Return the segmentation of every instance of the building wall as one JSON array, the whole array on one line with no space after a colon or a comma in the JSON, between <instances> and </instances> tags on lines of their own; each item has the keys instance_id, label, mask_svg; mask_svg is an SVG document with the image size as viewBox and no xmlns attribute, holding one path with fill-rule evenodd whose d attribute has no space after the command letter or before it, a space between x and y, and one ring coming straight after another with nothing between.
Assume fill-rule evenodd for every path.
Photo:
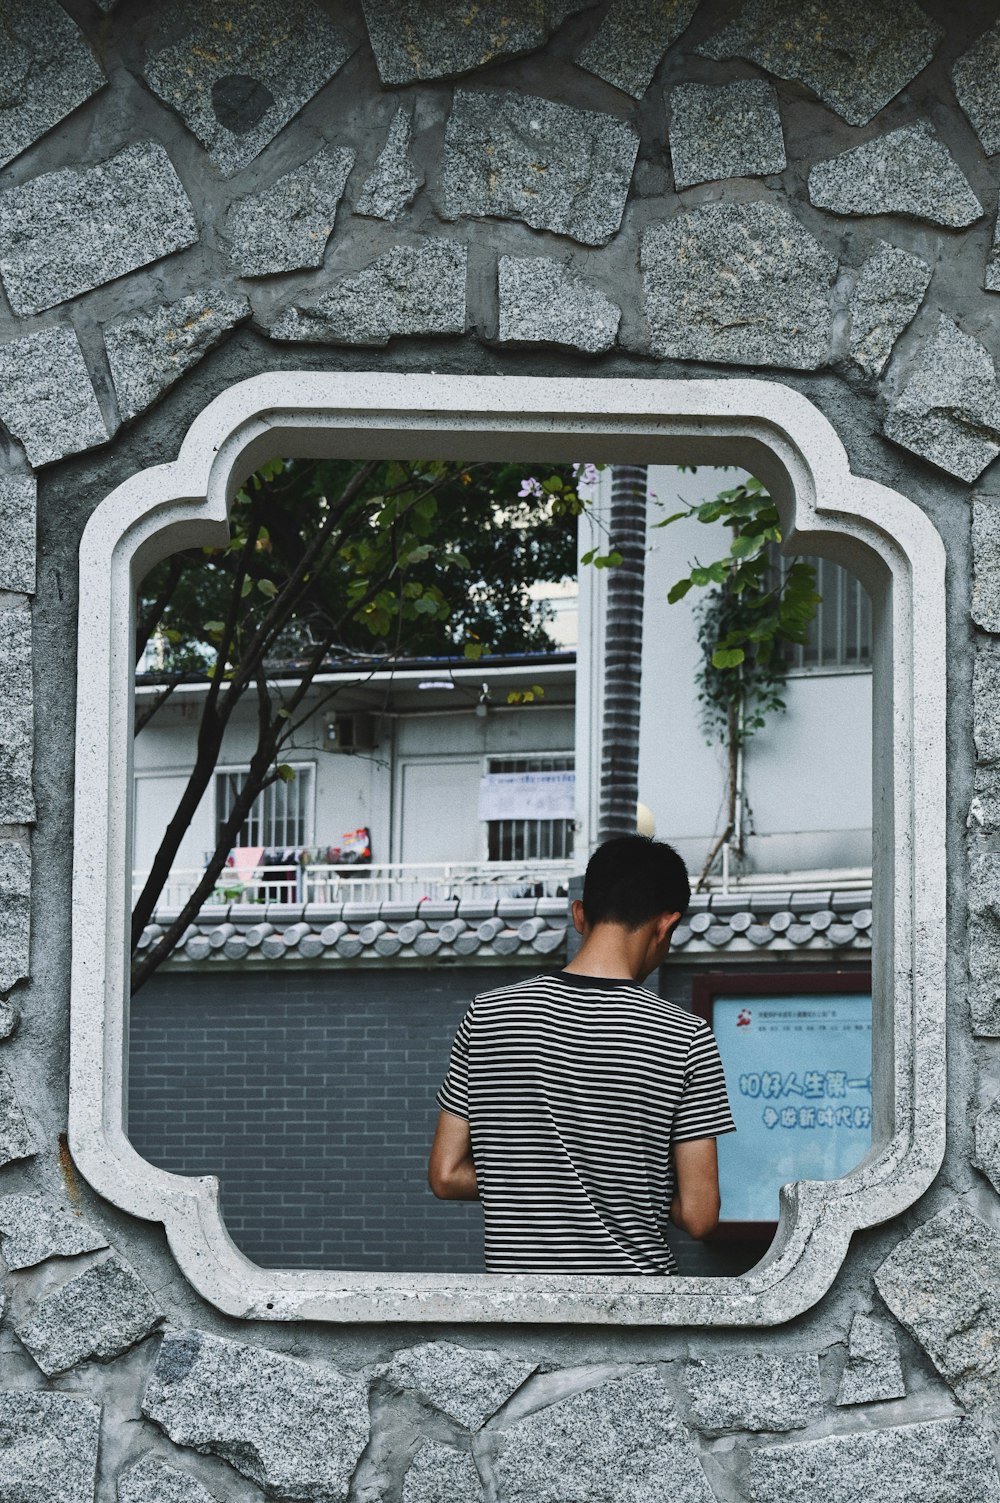
<instances>
[{"instance_id":1,"label":"building wall","mask_svg":"<svg viewBox=\"0 0 1000 1503\"><path fill-rule=\"evenodd\" d=\"M108 1503L117 1496L162 1496L168 1487L134 1465L162 1461L219 1499L403 1497L477 1493L479 1470L506 1500L654 1494L668 1473L697 1500L942 1496L997 1497L994 1291L1000 1262L997 1006L997 635L1000 631L994 225L998 120L993 5L826 6L823 25L798 25L796 7L716 0L635 14L626 6L532 8L521 29L488 35L465 5L427 8L421 31L393 0L188 7L49 1L14 5L0 220L2 419L0 610L0 938L6 1315L0 1379L0 1490ZM176 458L182 437L209 400L251 374L303 371L499 374L530 403L529 377L778 381L816 404L846 445L853 471L902 491L936 523L948 550L948 912L948 1050L939 1072L949 1103L948 1153L941 1173L913 1208L856 1237L812 1307L775 1329L683 1329L596 1324L387 1325L374 1302L369 1323L342 1327L226 1317L192 1290L157 1224L117 1212L80 1179L66 1144L78 544L86 518L119 481ZM392 164L398 110L414 123L410 152ZM469 1435L525 1384L501 1425ZM689 85L729 88L713 105Z\"/></svg>"}]
</instances>

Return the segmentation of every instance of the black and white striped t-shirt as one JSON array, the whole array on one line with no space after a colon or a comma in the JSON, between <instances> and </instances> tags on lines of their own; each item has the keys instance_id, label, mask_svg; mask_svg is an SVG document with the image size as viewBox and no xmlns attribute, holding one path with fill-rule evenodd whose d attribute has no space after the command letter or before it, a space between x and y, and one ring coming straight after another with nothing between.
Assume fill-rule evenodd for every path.
<instances>
[{"instance_id":1,"label":"black and white striped t-shirt","mask_svg":"<svg viewBox=\"0 0 1000 1503\"><path fill-rule=\"evenodd\" d=\"M556 972L477 996L464 1016L454 1041L448 1073L436 1099L441 1108L469 1121L473 1156L484 1213L486 1266L490 1272L670 1275L677 1268L664 1234L674 1191L673 1142L716 1136L734 1130L718 1048L706 1023L634 982Z\"/></svg>"}]
</instances>

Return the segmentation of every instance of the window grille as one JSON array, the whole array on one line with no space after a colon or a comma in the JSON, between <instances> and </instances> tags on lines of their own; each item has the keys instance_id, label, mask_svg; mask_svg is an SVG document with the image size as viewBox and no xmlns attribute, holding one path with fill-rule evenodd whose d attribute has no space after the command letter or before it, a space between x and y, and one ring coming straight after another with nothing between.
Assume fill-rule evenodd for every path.
<instances>
[{"instance_id":1,"label":"window grille","mask_svg":"<svg viewBox=\"0 0 1000 1503\"><path fill-rule=\"evenodd\" d=\"M488 822L488 859L492 861L568 860L573 856L575 825L573 819L502 819ZM487 766L490 773L573 771L575 763L573 755L543 756L499 758L491 757Z\"/></svg>"},{"instance_id":2,"label":"window grille","mask_svg":"<svg viewBox=\"0 0 1000 1503\"><path fill-rule=\"evenodd\" d=\"M314 768L311 764L295 765L295 777L289 782L279 780L265 788L253 804L233 845L259 847L269 850L285 850L310 844L312 837L312 815ZM248 775L248 769L236 769L216 773L216 830L218 839Z\"/></svg>"},{"instance_id":3,"label":"window grille","mask_svg":"<svg viewBox=\"0 0 1000 1503\"><path fill-rule=\"evenodd\" d=\"M783 659L788 668L805 672L836 669L870 669L872 658L872 615L870 598L857 579L840 565L825 559L810 559L816 570L816 589L821 598L816 615L810 625L807 642L801 645L788 644ZM771 566L783 575L795 560L781 555L774 549Z\"/></svg>"}]
</instances>

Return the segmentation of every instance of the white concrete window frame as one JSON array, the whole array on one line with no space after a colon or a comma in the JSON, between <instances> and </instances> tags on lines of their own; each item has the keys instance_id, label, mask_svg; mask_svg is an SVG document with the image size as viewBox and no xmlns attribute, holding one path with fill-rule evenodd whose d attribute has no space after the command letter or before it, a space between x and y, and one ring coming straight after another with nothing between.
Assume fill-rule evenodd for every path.
<instances>
[{"instance_id":1,"label":"white concrete window frame","mask_svg":"<svg viewBox=\"0 0 1000 1503\"><path fill-rule=\"evenodd\" d=\"M885 1222L911 1205L930 1184L943 1158L945 1110L945 699L941 664L945 659L944 547L936 529L915 504L879 483L853 475L836 431L809 399L778 383L759 380L557 379L339 373L272 373L250 378L219 395L192 424L176 461L137 474L114 490L91 516L81 543L73 910L70 1142L76 1164L97 1192L130 1215L162 1223L177 1263L198 1294L232 1316L262 1320L512 1322L767 1326L789 1320L814 1305L833 1283L854 1231ZM155 562L183 547L225 541L229 498L260 461L281 454L733 464L748 468L768 483L779 505L789 548L837 559L858 574L873 597L875 615L874 730L876 907L874 1145L863 1163L842 1179L786 1186L777 1238L760 1264L740 1278L627 1278L275 1271L256 1266L231 1242L222 1217L217 1179L173 1174L142 1160L126 1137L128 823L136 584Z\"/></svg>"}]
</instances>

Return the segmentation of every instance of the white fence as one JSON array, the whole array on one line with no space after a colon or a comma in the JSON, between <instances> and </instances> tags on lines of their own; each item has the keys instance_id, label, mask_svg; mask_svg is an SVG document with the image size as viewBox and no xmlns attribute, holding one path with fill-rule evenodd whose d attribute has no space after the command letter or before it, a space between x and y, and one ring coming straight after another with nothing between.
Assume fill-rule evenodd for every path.
<instances>
[{"instance_id":1,"label":"white fence","mask_svg":"<svg viewBox=\"0 0 1000 1503\"><path fill-rule=\"evenodd\" d=\"M388 863L337 866L318 864L259 867L242 879L231 867L223 872L204 907L242 903L319 903L363 902L369 904L390 901L417 903L423 899L436 900L565 895L574 869L572 861L527 861L436 864ZM172 869L157 905L174 909L184 904L202 878L204 869ZM133 871L133 903L143 887L149 873Z\"/></svg>"}]
</instances>

